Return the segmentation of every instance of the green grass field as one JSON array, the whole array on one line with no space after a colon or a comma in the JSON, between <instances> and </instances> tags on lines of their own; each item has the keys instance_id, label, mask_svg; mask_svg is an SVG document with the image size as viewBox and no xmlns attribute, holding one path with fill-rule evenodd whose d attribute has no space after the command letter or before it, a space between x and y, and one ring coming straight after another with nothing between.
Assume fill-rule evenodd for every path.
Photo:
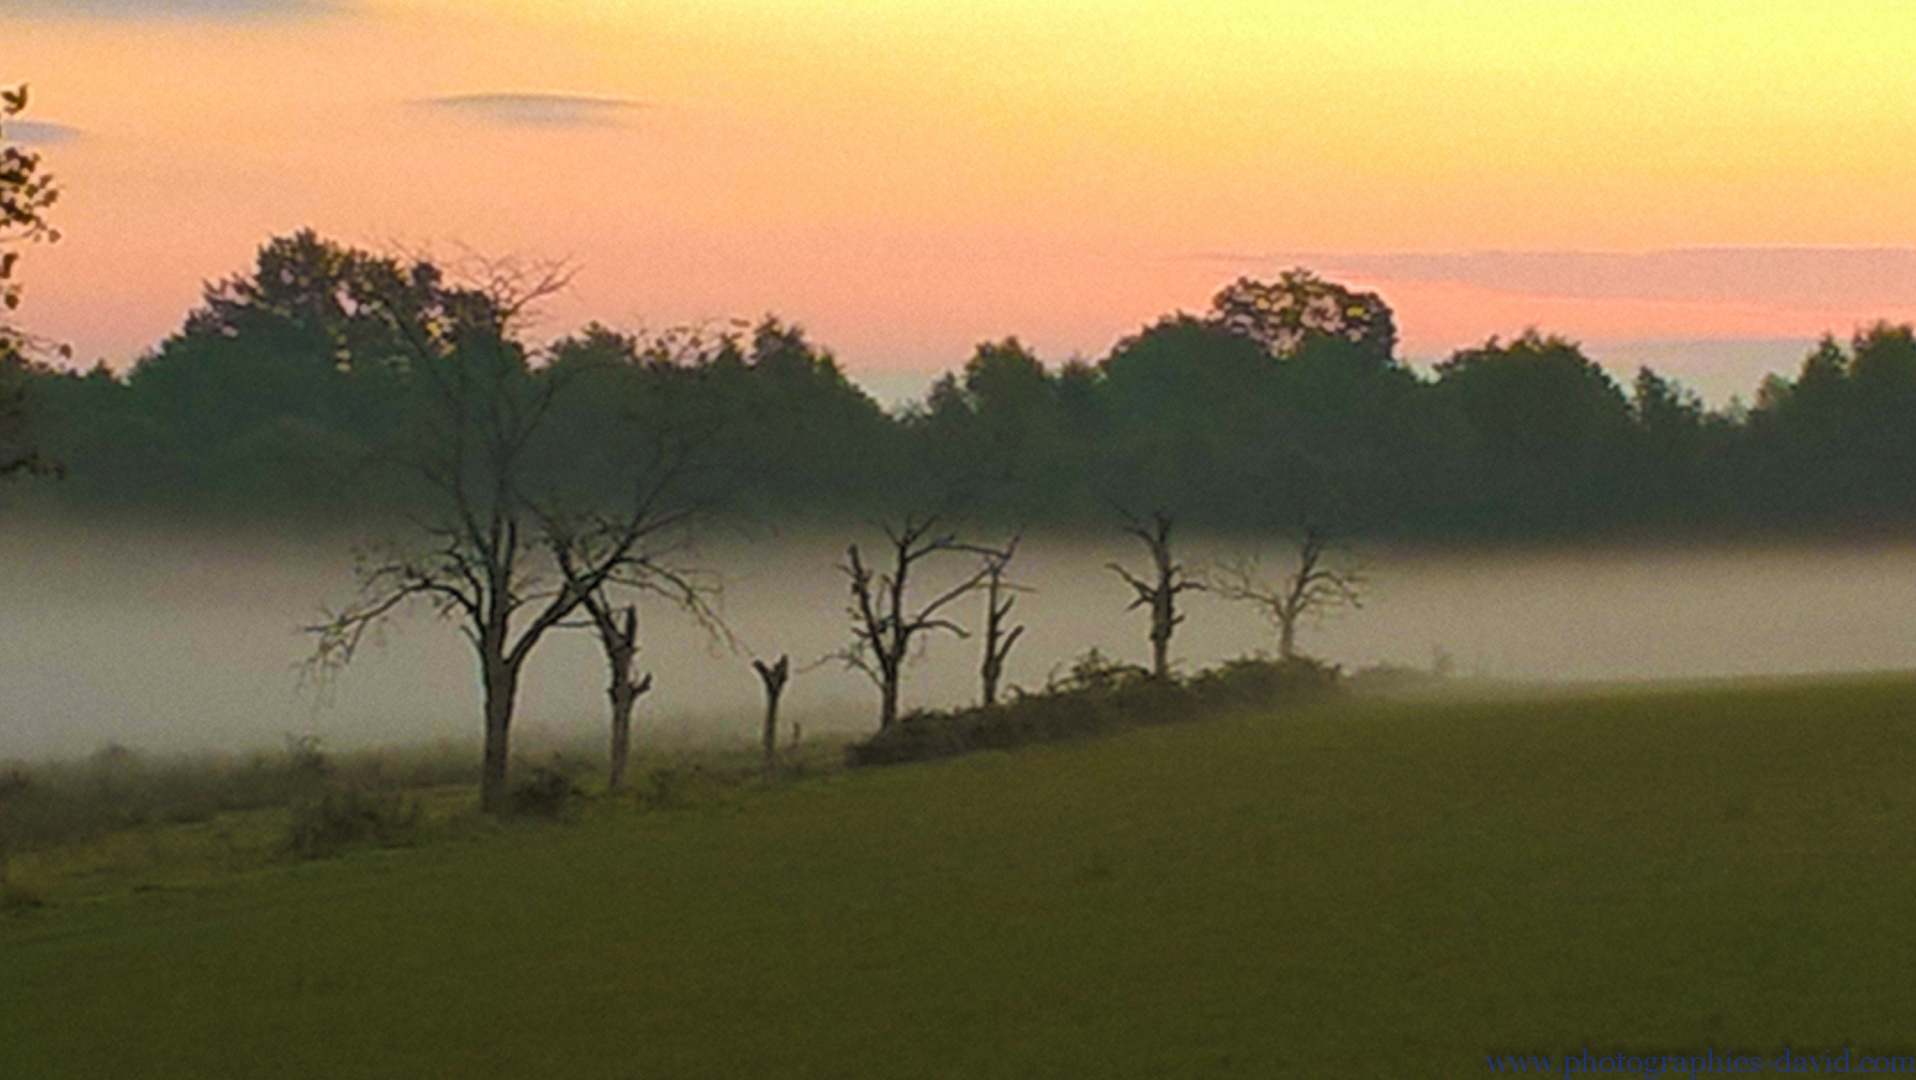
<instances>
[{"instance_id":1,"label":"green grass field","mask_svg":"<svg viewBox=\"0 0 1916 1080\"><path fill-rule=\"evenodd\" d=\"M1883 679L1552 699L1347 703L1283 717L1239 717L1130 733L1106 740L825 777L678 812L601 812L571 826L513 826L450 842L144 889L116 888L0 919L0 1077L446 1077L1426 1077L1486 1075L1486 1052L1863 1049L1878 1054L1915 1046L1916 681Z\"/></svg>"}]
</instances>

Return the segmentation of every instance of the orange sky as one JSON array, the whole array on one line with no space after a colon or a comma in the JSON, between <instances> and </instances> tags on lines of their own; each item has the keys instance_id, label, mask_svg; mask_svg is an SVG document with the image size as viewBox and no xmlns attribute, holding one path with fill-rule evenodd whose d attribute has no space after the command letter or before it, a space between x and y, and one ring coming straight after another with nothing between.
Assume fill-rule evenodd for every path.
<instances>
[{"instance_id":1,"label":"orange sky","mask_svg":"<svg viewBox=\"0 0 1916 1080\"><path fill-rule=\"evenodd\" d=\"M1160 312L1198 307L1238 273L1267 275L1296 261L1381 291L1398 312L1408 353L1425 357L1534 323L1592 342L1805 339L1880 315L1916 319L1916 168L1912 21L1887 2L1651 3L1254 0L1171 5L1129 0L153 0L4 0L0 81L32 83L34 137L66 189L56 217L67 238L24 263L29 327L119 365L177 325L205 280L238 271L267 236L309 225L346 242L571 258L581 274L546 322L554 334L590 317L635 327L773 311L804 324L857 372L922 371L960 364L974 341L1017 332L1049 356L1094 355ZM1703 384L1754 386L1756 360L1718 372L1673 344L1664 366ZM1550 260L1494 265L1455 254L1555 253ZM1705 260L1657 253L1722 248Z\"/></svg>"}]
</instances>

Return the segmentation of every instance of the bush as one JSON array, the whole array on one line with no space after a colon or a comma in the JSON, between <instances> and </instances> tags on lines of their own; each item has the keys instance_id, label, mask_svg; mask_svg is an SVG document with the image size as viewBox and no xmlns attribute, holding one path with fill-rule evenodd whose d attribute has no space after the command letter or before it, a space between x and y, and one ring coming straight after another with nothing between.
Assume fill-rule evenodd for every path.
<instances>
[{"instance_id":1,"label":"bush","mask_svg":"<svg viewBox=\"0 0 1916 1080\"><path fill-rule=\"evenodd\" d=\"M536 767L512 788L510 801L513 814L556 819L565 816L573 803L582 793L570 775L556 764Z\"/></svg>"},{"instance_id":2,"label":"bush","mask_svg":"<svg viewBox=\"0 0 1916 1080\"><path fill-rule=\"evenodd\" d=\"M903 715L893 726L849 747L846 760L853 766L889 764L946 757L983 749L1006 749L1026 744L1095 736L1126 728L1184 721L1227 708L1274 708L1318 698L1341 689L1338 668L1301 658L1279 662L1259 655L1235 660L1185 681L1153 679L1143 668L1107 661L1095 648L1077 659L1064 677L1054 675L1043 692L1017 693L1006 704L946 711L919 710Z\"/></svg>"},{"instance_id":3,"label":"bush","mask_svg":"<svg viewBox=\"0 0 1916 1080\"><path fill-rule=\"evenodd\" d=\"M387 846L403 841L418 822L421 813L419 805L396 794L355 787L329 787L318 796L294 804L282 848L287 854L304 859L330 857L353 845L371 840Z\"/></svg>"},{"instance_id":4,"label":"bush","mask_svg":"<svg viewBox=\"0 0 1916 1080\"><path fill-rule=\"evenodd\" d=\"M1219 667L1202 672L1187 683L1187 690L1207 707L1259 707L1289 704L1320 697L1336 691L1340 684L1340 668L1304 657L1277 660L1258 654L1228 661Z\"/></svg>"},{"instance_id":5,"label":"bush","mask_svg":"<svg viewBox=\"0 0 1916 1080\"><path fill-rule=\"evenodd\" d=\"M1094 646L1075 659L1064 676L1060 677L1055 669L1047 682L1046 693L1073 692L1114 692L1148 680L1151 673L1144 667L1107 658Z\"/></svg>"}]
</instances>

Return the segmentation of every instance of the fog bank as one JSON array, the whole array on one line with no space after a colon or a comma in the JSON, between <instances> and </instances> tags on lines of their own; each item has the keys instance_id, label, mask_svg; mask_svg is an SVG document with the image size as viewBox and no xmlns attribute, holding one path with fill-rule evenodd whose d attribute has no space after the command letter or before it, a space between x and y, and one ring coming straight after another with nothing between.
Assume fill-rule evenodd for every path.
<instances>
[{"instance_id":1,"label":"fog bank","mask_svg":"<svg viewBox=\"0 0 1916 1080\"><path fill-rule=\"evenodd\" d=\"M290 732L316 732L332 746L476 739L480 728L476 664L462 636L421 607L394 619L381 646L367 648L325 695L300 685L297 669L312 644L297 628L353 595L347 544L277 537L14 526L0 542L0 759L82 756L112 741L147 751L269 748ZM1440 648L1465 672L1513 681L1569 681L1832 672L1916 667L1916 640L1906 629L1916 605L1916 547L1800 547L1732 550L1613 550L1568 554L1369 552L1365 605L1303 628L1303 650L1353 669L1382 661L1428 667ZM851 533L776 537L714 545L702 558L725 575L724 614L742 646L735 654L669 607L644 602L640 668L655 673L656 689L639 703L639 740L748 740L755 730L761 692L748 658L788 653L803 668L848 642L845 577L836 568ZM1007 682L1033 688L1089 646L1134 663L1148 660L1147 620L1107 561L1145 571L1144 548L1117 533L1106 539L1026 538L1011 576L1036 590L1020 597L1015 616L1029 627L1007 664ZM586 632L554 633L527 667L517 730L531 739L596 736L605 723L603 658ZM1276 644L1274 632L1251 609L1192 593L1173 650L1184 671ZM786 695L786 712L809 730L867 731L875 724L876 694L862 676L827 662L797 677ZM978 642L938 635L906 677L906 706L958 703L977 695ZM1187 544L1183 556L1193 566L1239 548L1208 539ZM983 597L966 597L952 611L970 627L981 623Z\"/></svg>"}]
</instances>

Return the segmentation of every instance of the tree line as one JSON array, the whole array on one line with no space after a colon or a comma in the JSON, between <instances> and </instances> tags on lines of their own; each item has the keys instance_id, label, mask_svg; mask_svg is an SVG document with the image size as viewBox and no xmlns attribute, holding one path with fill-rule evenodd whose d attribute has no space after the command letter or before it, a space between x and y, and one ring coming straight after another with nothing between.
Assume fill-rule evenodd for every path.
<instances>
[{"instance_id":1,"label":"tree line","mask_svg":"<svg viewBox=\"0 0 1916 1080\"><path fill-rule=\"evenodd\" d=\"M533 383L595 382L595 391L566 402L565 425L582 436L566 466L568 484L611 493L624 482L611 443L666 424L698 443L704 496L767 519L860 517L883 511L898 490L928 491L1009 524L1103 526L1117 503L1140 515L1168 508L1189 525L1258 530L1308 525L1401 539L1550 538L1898 525L1916 513L1916 340L1910 327L1880 324L1815 348L1796 376L1766 379L1747 406L1708 410L1696 395L1647 367L1622 387L1569 340L1532 331L1459 351L1424 375L1398 358L1392 314L1381 298L1292 270L1267 283L1243 278L1222 288L1204 314L1168 314L1115 344L1104 358L1047 365L1014 337L983 344L921 402L889 413L850 381L831 352L781 320L641 334L594 325L538 345L514 328L502 344ZM73 372L8 351L10 391L23 401L37 459L62 464L70 476L51 496L81 506L179 514L260 517L402 514L419 496L416 476L364 467L418 422L414 329L376 311L375 291L442 284L448 275L431 261L370 254L304 232L267 242L250 270L212 285L182 327L124 371ZM493 266L483 289L537 289L536 268Z\"/></svg>"}]
</instances>

